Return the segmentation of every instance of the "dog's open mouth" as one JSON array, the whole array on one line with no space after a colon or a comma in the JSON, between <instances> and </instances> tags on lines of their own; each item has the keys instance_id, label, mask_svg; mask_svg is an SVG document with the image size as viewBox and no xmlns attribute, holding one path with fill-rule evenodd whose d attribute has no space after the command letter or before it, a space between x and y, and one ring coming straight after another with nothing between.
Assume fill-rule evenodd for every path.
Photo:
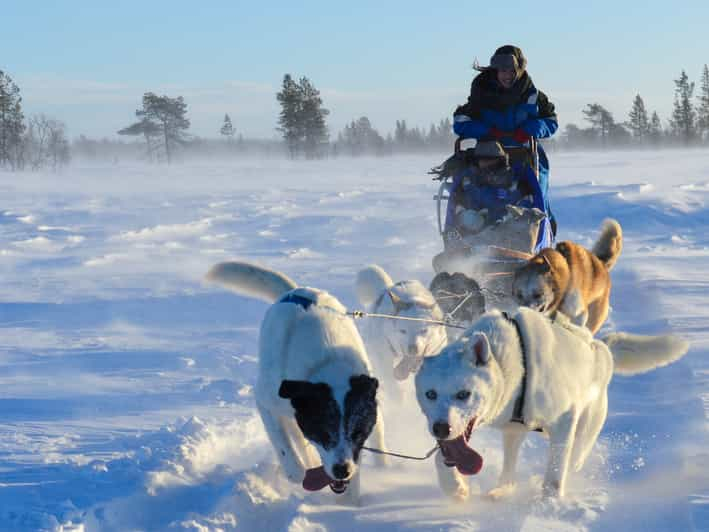
<instances>
[{"instance_id":1,"label":"dog's open mouth","mask_svg":"<svg viewBox=\"0 0 709 532\"><path fill-rule=\"evenodd\" d=\"M318 466L320 467L308 469L306 472L305 477L302 483L304 489L308 491L319 491L328 485L335 494L341 494L345 492L348 486L349 482L348 480L335 480L328 475L323 466Z\"/></svg>"},{"instance_id":2,"label":"dog's open mouth","mask_svg":"<svg viewBox=\"0 0 709 532\"><path fill-rule=\"evenodd\" d=\"M483 459L481 455L467 445L468 441L476 420L477 419L473 417L466 428L465 433L454 439L446 440L437 440L444 459L444 464L449 467L456 467L461 474L466 475L475 475L481 470L483 463Z\"/></svg>"}]
</instances>

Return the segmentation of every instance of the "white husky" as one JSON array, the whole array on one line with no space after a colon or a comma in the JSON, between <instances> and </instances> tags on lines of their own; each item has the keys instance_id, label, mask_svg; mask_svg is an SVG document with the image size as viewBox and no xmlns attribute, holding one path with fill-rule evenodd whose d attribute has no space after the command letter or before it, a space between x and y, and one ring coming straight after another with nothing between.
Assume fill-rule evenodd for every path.
<instances>
[{"instance_id":1,"label":"white husky","mask_svg":"<svg viewBox=\"0 0 709 532\"><path fill-rule=\"evenodd\" d=\"M359 456L363 445L373 431L376 446L384 449L383 426L376 402L377 379L371 377L371 369L362 340L353 322L345 313L345 308L334 296L315 288L299 288L286 275L242 262L226 262L215 265L207 274L207 278L239 293L272 302L262 322L259 341L259 367L255 393L256 403L267 433L287 477L294 482L302 482L305 489L317 490L329 485L337 494L345 492L352 502L357 502L359 495ZM319 460L312 451L313 446L317 449Z\"/></svg>"},{"instance_id":2,"label":"white husky","mask_svg":"<svg viewBox=\"0 0 709 532\"><path fill-rule=\"evenodd\" d=\"M384 368L390 365L389 356L394 364L393 375L398 380L403 380L418 371L425 356L436 354L449 342L446 326L419 321L372 318L365 321L363 327L370 353L375 353L377 366ZM404 317L440 321L444 320L444 314L429 290L417 280L408 280L394 283L389 275L378 265L371 265L357 273L356 292L359 301L369 312Z\"/></svg>"},{"instance_id":3,"label":"white husky","mask_svg":"<svg viewBox=\"0 0 709 532\"><path fill-rule=\"evenodd\" d=\"M514 488L516 463L519 448L528 430L541 429L550 439L549 458L542 489L546 495L563 496L568 468L577 471L582 467L600 432L607 416L607 389L613 373L632 375L648 371L675 361L686 353L689 344L673 336L644 337L620 333L612 334L601 341L593 339L587 329L578 327L565 320L553 321L532 309L522 308L512 318L495 311L484 315L458 340L450 345L438 356L426 358L415 382L418 401L426 417L430 431L450 456L437 456L439 482L446 493L456 498L466 498L467 485L452 465L457 465L460 471L477 472L482 462L476 464L474 452L464 442L476 426L489 425L502 430L504 446L503 468L497 487L489 493L500 497ZM456 464L456 455L471 463Z\"/></svg>"}]
</instances>

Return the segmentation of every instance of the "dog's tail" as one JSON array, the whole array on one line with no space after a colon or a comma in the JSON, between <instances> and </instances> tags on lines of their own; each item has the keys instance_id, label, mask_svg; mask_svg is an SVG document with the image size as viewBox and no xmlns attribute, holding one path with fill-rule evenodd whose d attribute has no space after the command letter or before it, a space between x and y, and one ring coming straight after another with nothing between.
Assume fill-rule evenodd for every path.
<instances>
[{"instance_id":1,"label":"dog's tail","mask_svg":"<svg viewBox=\"0 0 709 532\"><path fill-rule=\"evenodd\" d=\"M612 353L614 361L614 372L623 375L633 375L643 373L669 364L676 361L686 354L690 344L685 340L674 335L644 336L620 332L611 334L602 339Z\"/></svg>"},{"instance_id":2,"label":"dog's tail","mask_svg":"<svg viewBox=\"0 0 709 532\"><path fill-rule=\"evenodd\" d=\"M390 276L378 265L369 265L357 274L356 285L356 294L360 304L368 306L374 303L382 292L394 284Z\"/></svg>"},{"instance_id":3,"label":"dog's tail","mask_svg":"<svg viewBox=\"0 0 709 532\"><path fill-rule=\"evenodd\" d=\"M610 219L605 219L601 228L601 233L591 252L600 259L605 265L608 270L611 270L615 264L622 250L623 243L622 230L620 225L616 220Z\"/></svg>"},{"instance_id":4,"label":"dog's tail","mask_svg":"<svg viewBox=\"0 0 709 532\"><path fill-rule=\"evenodd\" d=\"M283 274L263 267L243 262L230 261L217 264L210 269L206 276L207 280L221 285L239 294L254 297L272 303L279 299L283 294L297 287L296 283Z\"/></svg>"}]
</instances>

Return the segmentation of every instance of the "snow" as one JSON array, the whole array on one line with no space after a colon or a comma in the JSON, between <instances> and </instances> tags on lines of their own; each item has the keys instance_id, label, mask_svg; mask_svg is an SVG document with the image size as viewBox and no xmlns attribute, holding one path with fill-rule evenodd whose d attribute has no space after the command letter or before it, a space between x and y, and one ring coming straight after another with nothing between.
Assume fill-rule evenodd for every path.
<instances>
[{"instance_id":1,"label":"snow","mask_svg":"<svg viewBox=\"0 0 709 532\"><path fill-rule=\"evenodd\" d=\"M432 197L438 189L425 173L445 155L321 161L246 160L230 165L215 163L168 167L76 167L62 174L0 174L0 190L5 203L0 213L0 526L0 530L107 531L140 530L476 530L709 530L707 426L709 415L709 311L704 307L709 291L709 153L701 151L552 154L552 205L559 221L560 237L591 245L604 218L612 215L623 225L626 246L613 274L612 312L606 329L648 334L672 331L692 341L689 355L676 364L642 376L613 378L607 424L585 470L570 478L569 497L560 501L539 498L547 441L532 433L522 449L519 490L508 500L494 502L481 495L493 486L501 465L501 443L496 432L480 429L471 442L486 460L482 472L471 480L471 498L463 504L449 504L436 485L433 463L392 460L392 466L379 470L365 454L362 475L363 507L339 507L328 489L312 495L282 479L254 406L257 330L267 305L232 295L202 281L212 264L231 258L255 261L282 271L302 284L326 289L355 309L354 276L365 264L379 263L397 280L415 278L427 283L432 277L430 260L440 249ZM433 445L412 393L405 402L383 402L389 448L421 456Z\"/></svg>"}]
</instances>

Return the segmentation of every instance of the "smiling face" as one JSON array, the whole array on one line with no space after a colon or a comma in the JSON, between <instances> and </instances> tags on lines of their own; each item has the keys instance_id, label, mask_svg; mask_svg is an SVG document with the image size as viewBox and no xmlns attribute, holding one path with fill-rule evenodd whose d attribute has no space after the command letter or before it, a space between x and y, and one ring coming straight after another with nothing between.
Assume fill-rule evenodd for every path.
<instances>
[{"instance_id":1,"label":"smiling face","mask_svg":"<svg viewBox=\"0 0 709 532\"><path fill-rule=\"evenodd\" d=\"M497 400L494 383L500 376L500 369L493 357L488 339L483 333L467 334L449 346L438 356L425 359L422 367L416 377L416 393L419 404L427 419L429 431L436 440L452 440L462 435L467 431L488 421L486 417L491 413Z\"/></svg>"},{"instance_id":2,"label":"smiling face","mask_svg":"<svg viewBox=\"0 0 709 532\"><path fill-rule=\"evenodd\" d=\"M511 88L514 84L516 80L516 73L514 69L497 69L497 80L501 86L507 89Z\"/></svg>"},{"instance_id":3,"label":"smiling face","mask_svg":"<svg viewBox=\"0 0 709 532\"><path fill-rule=\"evenodd\" d=\"M376 392L378 385L378 380L363 374L349 378L349 389L345 394L341 405L335 398L332 387L325 383L285 380L280 385L279 396L289 400L295 411L295 419L305 438L316 447L322 461L323 466L330 478L340 481L348 481L355 473L362 447L374 428L377 416Z\"/></svg>"}]
</instances>

